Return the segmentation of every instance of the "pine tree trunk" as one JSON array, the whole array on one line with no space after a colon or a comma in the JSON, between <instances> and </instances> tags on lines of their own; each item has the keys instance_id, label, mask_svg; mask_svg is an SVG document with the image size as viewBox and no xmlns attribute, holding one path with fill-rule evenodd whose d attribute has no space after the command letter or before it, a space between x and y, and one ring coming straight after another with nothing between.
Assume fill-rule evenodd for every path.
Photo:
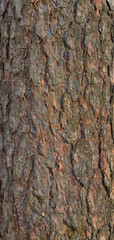
<instances>
[{"instance_id":1,"label":"pine tree trunk","mask_svg":"<svg viewBox=\"0 0 114 240\"><path fill-rule=\"evenodd\" d=\"M113 168L112 161L114 151L113 146L114 125L113 120L113 87L112 64L112 42L113 38L112 25L112 17L113 3L109 0L12 0L1 0L1 70L0 89L1 93L0 104L0 165L1 205L0 209L1 215L1 227L0 240L7 240L76 240L109 240L113 240L112 225L112 202L113 198L112 185Z\"/></svg>"}]
</instances>

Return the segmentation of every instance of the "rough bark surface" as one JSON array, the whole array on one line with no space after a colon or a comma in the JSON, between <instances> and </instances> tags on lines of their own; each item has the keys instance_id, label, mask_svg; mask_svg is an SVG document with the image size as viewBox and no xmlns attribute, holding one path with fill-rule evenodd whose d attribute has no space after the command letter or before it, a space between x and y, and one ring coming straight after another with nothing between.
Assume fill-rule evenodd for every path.
<instances>
[{"instance_id":1,"label":"rough bark surface","mask_svg":"<svg viewBox=\"0 0 114 240\"><path fill-rule=\"evenodd\" d=\"M113 87L112 64L112 42L113 38L112 23L113 2L106 0L10 0L1 0L1 69L0 90L1 94L0 103L0 166L1 204L0 208L1 216L1 227L0 240L66 240L70 239L79 240L110 240L114 239L113 232L112 209L113 194L112 183L113 173L112 158L114 153L113 144L114 129L113 114Z\"/></svg>"}]
</instances>

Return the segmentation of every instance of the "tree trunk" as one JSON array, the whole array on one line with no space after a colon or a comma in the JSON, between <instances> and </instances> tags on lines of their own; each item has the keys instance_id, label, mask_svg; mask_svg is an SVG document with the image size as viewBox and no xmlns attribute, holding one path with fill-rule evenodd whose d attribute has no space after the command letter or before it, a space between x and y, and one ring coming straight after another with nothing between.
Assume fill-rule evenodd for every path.
<instances>
[{"instance_id":1,"label":"tree trunk","mask_svg":"<svg viewBox=\"0 0 114 240\"><path fill-rule=\"evenodd\" d=\"M112 185L112 168L114 124L112 119L113 115L113 87L112 64L112 42L113 38L112 25L112 17L113 3L109 0L23 0L1 0L1 72L0 89L1 93L0 106L0 155L1 215L1 240L74 240L109 240L113 240L112 225L112 202L113 198Z\"/></svg>"}]
</instances>

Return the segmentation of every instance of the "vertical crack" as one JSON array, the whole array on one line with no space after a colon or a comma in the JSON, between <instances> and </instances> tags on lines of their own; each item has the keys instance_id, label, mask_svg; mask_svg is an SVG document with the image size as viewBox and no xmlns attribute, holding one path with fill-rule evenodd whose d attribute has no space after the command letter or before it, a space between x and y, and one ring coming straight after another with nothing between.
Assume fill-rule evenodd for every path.
<instances>
[{"instance_id":1,"label":"vertical crack","mask_svg":"<svg viewBox=\"0 0 114 240\"><path fill-rule=\"evenodd\" d=\"M11 22L8 26L8 30L7 31L8 37L6 47L6 52L7 58L9 61L9 54L10 40L10 28Z\"/></svg>"},{"instance_id":2,"label":"vertical crack","mask_svg":"<svg viewBox=\"0 0 114 240\"><path fill-rule=\"evenodd\" d=\"M109 222L109 234L110 232L108 240L111 240L111 226Z\"/></svg>"},{"instance_id":3,"label":"vertical crack","mask_svg":"<svg viewBox=\"0 0 114 240\"><path fill-rule=\"evenodd\" d=\"M75 21L77 13L77 7L79 0L76 0L74 4L74 21Z\"/></svg>"},{"instance_id":4,"label":"vertical crack","mask_svg":"<svg viewBox=\"0 0 114 240\"><path fill-rule=\"evenodd\" d=\"M47 168L49 172L50 180L51 183L49 195L49 207L54 209L55 207L56 206L52 206L53 195L52 190L52 182L54 178L54 176L53 169L49 167L46 165ZM48 236L47 234L47 239L50 240L51 232L52 232L51 219L51 210L49 216L50 220L50 224L49 222L50 228Z\"/></svg>"},{"instance_id":5,"label":"vertical crack","mask_svg":"<svg viewBox=\"0 0 114 240\"><path fill-rule=\"evenodd\" d=\"M78 179L74 171L74 160L73 153L76 146L72 144L71 145L70 157L71 165L71 173L72 175L80 186L83 187L84 187L84 184L79 180L81 179Z\"/></svg>"},{"instance_id":6,"label":"vertical crack","mask_svg":"<svg viewBox=\"0 0 114 240\"><path fill-rule=\"evenodd\" d=\"M99 157L98 166L100 170L102 177L102 183L109 198L110 198L110 192L108 187L106 186L104 178L104 173L101 166L102 159L101 154L102 150L101 143L101 137L102 129L100 129L99 136L99 144L98 149L99 147L98 151L99 149L98 153L99 151Z\"/></svg>"},{"instance_id":7,"label":"vertical crack","mask_svg":"<svg viewBox=\"0 0 114 240\"><path fill-rule=\"evenodd\" d=\"M114 87L111 87L110 92L111 92L110 103L110 120L111 132L111 136L114 144L114 135L113 137L114 133L112 132L114 132L113 125L113 121L114 121L113 117L114 113L113 110L114 112L113 107L113 97L114 91Z\"/></svg>"}]
</instances>

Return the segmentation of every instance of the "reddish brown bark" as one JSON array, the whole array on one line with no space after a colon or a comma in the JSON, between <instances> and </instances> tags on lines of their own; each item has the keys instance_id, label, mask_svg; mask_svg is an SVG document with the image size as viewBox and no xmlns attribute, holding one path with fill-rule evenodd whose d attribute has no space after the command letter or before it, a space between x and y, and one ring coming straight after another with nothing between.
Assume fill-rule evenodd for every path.
<instances>
[{"instance_id":1,"label":"reddish brown bark","mask_svg":"<svg viewBox=\"0 0 114 240\"><path fill-rule=\"evenodd\" d=\"M114 133L113 116L113 87L112 64L112 43L113 39L112 24L112 16L113 5L111 1L99 0L60 0L38 0L1 0L1 74L0 124L0 146L1 208L1 240L32 240L47 239L54 240L67 239L112 240L113 236L112 206L113 196L112 180L113 176L113 137Z\"/></svg>"}]
</instances>

